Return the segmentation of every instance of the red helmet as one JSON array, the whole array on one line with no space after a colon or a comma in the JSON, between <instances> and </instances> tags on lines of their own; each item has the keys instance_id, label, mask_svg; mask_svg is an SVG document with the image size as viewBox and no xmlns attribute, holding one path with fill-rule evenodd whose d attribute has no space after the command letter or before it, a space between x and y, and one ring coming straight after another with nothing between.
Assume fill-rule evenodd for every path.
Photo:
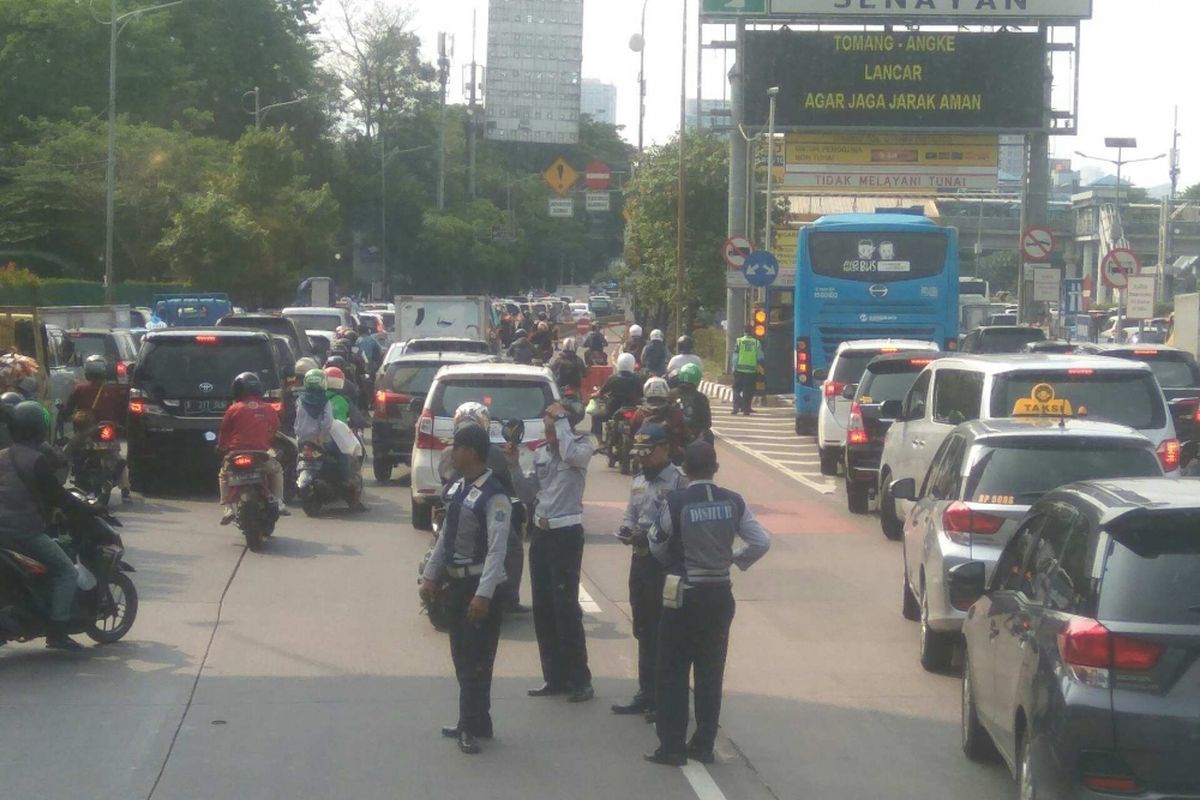
<instances>
[{"instance_id":1,"label":"red helmet","mask_svg":"<svg viewBox=\"0 0 1200 800\"><path fill-rule=\"evenodd\" d=\"M345 374L339 367L327 367L324 371L326 378L334 378L345 379Z\"/></svg>"}]
</instances>

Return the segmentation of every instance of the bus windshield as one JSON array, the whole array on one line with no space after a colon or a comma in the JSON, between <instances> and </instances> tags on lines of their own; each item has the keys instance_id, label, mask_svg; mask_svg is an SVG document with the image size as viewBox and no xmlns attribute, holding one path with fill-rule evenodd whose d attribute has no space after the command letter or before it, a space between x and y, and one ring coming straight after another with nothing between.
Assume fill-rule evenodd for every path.
<instances>
[{"instance_id":1,"label":"bus windshield","mask_svg":"<svg viewBox=\"0 0 1200 800\"><path fill-rule=\"evenodd\" d=\"M941 233L921 233L891 232L874 234L849 232L827 232L813 231L809 240L810 256L813 274L826 277L880 283L927 278L939 275L944 271L947 253L947 238Z\"/></svg>"}]
</instances>

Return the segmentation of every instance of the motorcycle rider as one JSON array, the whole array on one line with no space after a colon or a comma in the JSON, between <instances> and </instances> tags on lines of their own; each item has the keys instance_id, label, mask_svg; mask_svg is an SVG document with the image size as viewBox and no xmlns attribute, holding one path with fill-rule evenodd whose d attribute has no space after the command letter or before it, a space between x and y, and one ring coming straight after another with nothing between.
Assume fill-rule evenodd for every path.
<instances>
[{"instance_id":1,"label":"motorcycle rider","mask_svg":"<svg viewBox=\"0 0 1200 800\"><path fill-rule=\"evenodd\" d=\"M359 385L356 378L356 367L342 355L330 355L324 365L324 371L333 368L340 370L343 384L339 392L347 401L350 406L357 406L359 402Z\"/></svg>"},{"instance_id":2,"label":"motorcycle rider","mask_svg":"<svg viewBox=\"0 0 1200 800\"><path fill-rule=\"evenodd\" d=\"M304 390L297 403L295 431L298 444L312 443L337 456L341 480L348 483L355 475L350 454L341 452L334 440L332 432L334 418L332 404L327 395L327 378L321 370L311 370L304 377ZM358 497L351 510L362 512L368 510Z\"/></svg>"},{"instance_id":3,"label":"motorcycle rider","mask_svg":"<svg viewBox=\"0 0 1200 800\"><path fill-rule=\"evenodd\" d=\"M607 351L607 339L602 330L599 322L592 322L590 331L584 340L583 345L585 349L585 360L588 365L602 365L608 363Z\"/></svg>"},{"instance_id":4,"label":"motorcycle rider","mask_svg":"<svg viewBox=\"0 0 1200 800\"><path fill-rule=\"evenodd\" d=\"M697 364L687 363L678 372L678 382L675 390L677 403L681 411L687 427L689 442L702 438L709 443L713 443L711 406L708 397L698 390L702 377L702 370Z\"/></svg>"},{"instance_id":5,"label":"motorcycle rider","mask_svg":"<svg viewBox=\"0 0 1200 800\"><path fill-rule=\"evenodd\" d=\"M636 361L641 362L644 348L646 343L643 337L643 330L640 325L632 324L628 331L628 337L623 347L623 352L633 354Z\"/></svg>"},{"instance_id":6,"label":"motorcycle rider","mask_svg":"<svg viewBox=\"0 0 1200 800\"><path fill-rule=\"evenodd\" d=\"M74 468L78 469L83 447L88 437L100 423L108 422L120 425L124 424L127 411L127 395L120 387L106 382L108 369L106 360L101 355L91 355L85 360L84 373L85 380L76 384L67 400L59 417L58 426L61 432L64 420L70 419L72 426L72 435L64 449ZM127 465L121 458L118 465L118 483L123 501L130 501L130 489Z\"/></svg>"},{"instance_id":7,"label":"motorcycle rider","mask_svg":"<svg viewBox=\"0 0 1200 800\"><path fill-rule=\"evenodd\" d=\"M8 424L11 417L11 413L14 408L25 399L22 395L14 391L8 391L0 395L0 449L6 448L12 444L12 440L8 428Z\"/></svg>"},{"instance_id":8,"label":"motorcycle rider","mask_svg":"<svg viewBox=\"0 0 1200 800\"><path fill-rule=\"evenodd\" d=\"M635 436L644 423L655 422L664 426L669 433L670 452L673 459L681 457L684 449L689 441L687 427L682 411L675 403L671 402L670 390L665 379L658 377L652 377L646 380L643 390L644 401L633 416L630 426L631 435Z\"/></svg>"},{"instance_id":9,"label":"motorcycle rider","mask_svg":"<svg viewBox=\"0 0 1200 800\"><path fill-rule=\"evenodd\" d=\"M639 404L642 398L642 382L635 373L636 364L635 357L630 353L622 353L616 360L617 373L607 379L600 391L600 396L605 404L605 410L600 414L592 416L592 433L603 444L603 424L622 408L635 406Z\"/></svg>"},{"instance_id":10,"label":"motorcycle rider","mask_svg":"<svg viewBox=\"0 0 1200 800\"><path fill-rule=\"evenodd\" d=\"M566 338L563 343L562 349L554 358L549 365L556 378L557 384L562 388L572 388L577 397L580 393L586 368L582 359L578 356L576 343L574 338Z\"/></svg>"},{"instance_id":11,"label":"motorcycle rider","mask_svg":"<svg viewBox=\"0 0 1200 800\"><path fill-rule=\"evenodd\" d=\"M534 345L522 327L516 330L516 336L508 350L508 355L516 364L531 365L534 354Z\"/></svg>"},{"instance_id":12,"label":"motorcycle rider","mask_svg":"<svg viewBox=\"0 0 1200 800\"><path fill-rule=\"evenodd\" d=\"M678 372L687 364L693 364L702 369L703 365L701 358L694 353L694 342L692 337L688 335L681 335L677 341L677 354L671 358L667 366L667 375L670 376Z\"/></svg>"},{"instance_id":13,"label":"motorcycle rider","mask_svg":"<svg viewBox=\"0 0 1200 800\"><path fill-rule=\"evenodd\" d=\"M279 416L272 406L263 400L263 385L258 375L252 372L243 372L234 378L232 386L233 402L225 412L219 431L217 449L227 455L237 452L270 452L272 439L280 428ZM284 492L282 467L274 457L269 457L261 464L266 477L269 501L275 504L281 517L290 514L283 500ZM220 499L224 511L220 525L228 525L234 520L235 512L228 490L229 467L227 458L223 460L219 475Z\"/></svg>"},{"instance_id":14,"label":"motorcycle rider","mask_svg":"<svg viewBox=\"0 0 1200 800\"><path fill-rule=\"evenodd\" d=\"M334 367L327 367L324 371L326 378L326 394L332 405L332 411L335 418L347 424L352 430L361 431L367 427L366 420L352 398L350 385L341 369Z\"/></svg>"},{"instance_id":15,"label":"motorcycle rider","mask_svg":"<svg viewBox=\"0 0 1200 800\"><path fill-rule=\"evenodd\" d=\"M363 325L359 327L357 342L368 369L368 373L374 373L382 362L383 354L381 345L374 337L373 333L369 326Z\"/></svg>"},{"instance_id":16,"label":"motorcycle rider","mask_svg":"<svg viewBox=\"0 0 1200 800\"><path fill-rule=\"evenodd\" d=\"M664 334L660 329L656 329L651 332L649 339L642 352L641 361L643 368L651 375L660 377L666 374L668 361L670 356L665 344Z\"/></svg>"},{"instance_id":17,"label":"motorcycle rider","mask_svg":"<svg viewBox=\"0 0 1200 800\"><path fill-rule=\"evenodd\" d=\"M45 441L49 431L49 413L36 401L22 401L11 410L8 426L13 444L0 453L0 545L14 549L42 563L48 569L49 595L49 615L46 645L48 649L75 651L83 647L65 634L77 583L77 574L73 561L47 533L50 513L55 508L88 508L87 504L66 490L57 473L66 466L64 458Z\"/></svg>"},{"instance_id":18,"label":"motorcycle rider","mask_svg":"<svg viewBox=\"0 0 1200 800\"><path fill-rule=\"evenodd\" d=\"M550 326L547 321L542 320L537 323L535 331L529 337L534 349L534 358L540 360L544 363L550 360L554 351L554 340L550 330Z\"/></svg>"}]
</instances>

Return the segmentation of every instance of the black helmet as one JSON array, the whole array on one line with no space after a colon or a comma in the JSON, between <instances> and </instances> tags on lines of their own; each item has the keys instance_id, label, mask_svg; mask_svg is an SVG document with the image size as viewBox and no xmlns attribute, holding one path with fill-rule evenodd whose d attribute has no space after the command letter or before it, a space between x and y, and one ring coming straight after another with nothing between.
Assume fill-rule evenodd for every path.
<instances>
[{"instance_id":1,"label":"black helmet","mask_svg":"<svg viewBox=\"0 0 1200 800\"><path fill-rule=\"evenodd\" d=\"M256 396L261 397L263 393L263 386L261 380L257 374L253 372L243 372L235 377L232 384L232 392L234 400L241 400L248 396Z\"/></svg>"},{"instance_id":2,"label":"black helmet","mask_svg":"<svg viewBox=\"0 0 1200 800\"><path fill-rule=\"evenodd\" d=\"M34 444L44 441L49 427L47 413L40 403L34 401L24 400L11 409L8 425L11 437L16 442Z\"/></svg>"},{"instance_id":3,"label":"black helmet","mask_svg":"<svg viewBox=\"0 0 1200 800\"><path fill-rule=\"evenodd\" d=\"M339 338L347 340L352 347L357 341L360 335L354 330L348 328Z\"/></svg>"},{"instance_id":4,"label":"black helmet","mask_svg":"<svg viewBox=\"0 0 1200 800\"><path fill-rule=\"evenodd\" d=\"M84 377L90 381L103 381L107 376L108 370L108 366L104 357L97 354L86 357L84 365Z\"/></svg>"},{"instance_id":5,"label":"black helmet","mask_svg":"<svg viewBox=\"0 0 1200 800\"><path fill-rule=\"evenodd\" d=\"M11 409L26 399L19 393L15 391L7 391L0 395L0 406L1 406Z\"/></svg>"},{"instance_id":6,"label":"black helmet","mask_svg":"<svg viewBox=\"0 0 1200 800\"><path fill-rule=\"evenodd\" d=\"M324 368L337 367L345 372L348 366L346 359L340 355L332 355L325 360Z\"/></svg>"},{"instance_id":7,"label":"black helmet","mask_svg":"<svg viewBox=\"0 0 1200 800\"><path fill-rule=\"evenodd\" d=\"M692 354L694 346L693 338L688 335L681 335L677 341L677 352L681 354Z\"/></svg>"}]
</instances>

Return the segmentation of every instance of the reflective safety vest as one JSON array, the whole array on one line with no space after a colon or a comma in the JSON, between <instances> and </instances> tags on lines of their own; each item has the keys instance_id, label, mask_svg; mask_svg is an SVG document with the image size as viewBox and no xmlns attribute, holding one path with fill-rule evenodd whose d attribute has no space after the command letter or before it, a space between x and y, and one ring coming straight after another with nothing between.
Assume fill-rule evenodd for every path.
<instances>
[{"instance_id":1,"label":"reflective safety vest","mask_svg":"<svg viewBox=\"0 0 1200 800\"><path fill-rule=\"evenodd\" d=\"M755 338L749 335L738 338L737 343L737 348L735 364L735 372L756 372L758 365L759 341Z\"/></svg>"}]
</instances>

